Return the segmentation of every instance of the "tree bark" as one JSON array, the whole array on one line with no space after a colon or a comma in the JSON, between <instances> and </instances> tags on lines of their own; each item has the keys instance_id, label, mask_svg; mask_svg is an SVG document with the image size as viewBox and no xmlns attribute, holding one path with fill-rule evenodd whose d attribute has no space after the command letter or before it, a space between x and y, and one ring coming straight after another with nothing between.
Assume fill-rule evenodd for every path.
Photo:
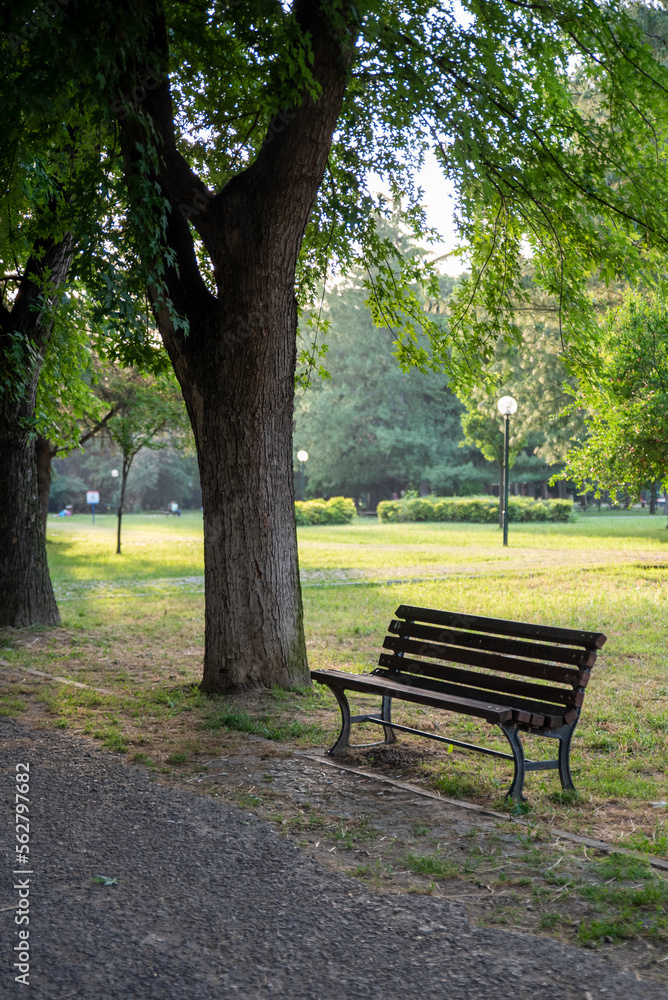
<instances>
[{"instance_id":1,"label":"tree bark","mask_svg":"<svg viewBox=\"0 0 668 1000\"><path fill-rule=\"evenodd\" d=\"M0 359L9 375L0 398L0 626L23 627L37 624L56 625L60 620L48 570L44 524L40 498L34 434L32 427L35 411L37 383L45 349L51 334L53 322L50 312L53 291L65 280L72 258L72 240L68 234L61 241L43 240L37 245L35 254L29 261L11 310L0 304Z\"/></svg>"},{"instance_id":2,"label":"tree bark","mask_svg":"<svg viewBox=\"0 0 668 1000\"><path fill-rule=\"evenodd\" d=\"M129 458L124 455L123 457L121 481L121 487L117 513L117 545L116 554L121 554L121 544L122 518L128 474L132 463L133 456Z\"/></svg>"},{"instance_id":3,"label":"tree bark","mask_svg":"<svg viewBox=\"0 0 668 1000\"><path fill-rule=\"evenodd\" d=\"M38 436L35 442L35 454L39 500L44 532L46 536L51 479L51 462L56 452L45 438Z\"/></svg>"},{"instance_id":4,"label":"tree bark","mask_svg":"<svg viewBox=\"0 0 668 1000\"><path fill-rule=\"evenodd\" d=\"M40 503L34 445L29 428L4 421L0 433L0 542L0 626L21 627L36 625L54 625L59 623L59 615L49 575L42 514Z\"/></svg>"}]
</instances>

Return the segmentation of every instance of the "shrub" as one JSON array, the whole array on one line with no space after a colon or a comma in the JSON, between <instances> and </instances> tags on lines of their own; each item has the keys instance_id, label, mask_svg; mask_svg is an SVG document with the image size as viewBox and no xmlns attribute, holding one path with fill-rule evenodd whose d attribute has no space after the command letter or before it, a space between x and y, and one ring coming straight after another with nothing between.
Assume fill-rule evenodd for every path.
<instances>
[{"instance_id":1,"label":"shrub","mask_svg":"<svg viewBox=\"0 0 668 1000\"><path fill-rule=\"evenodd\" d=\"M409 500L405 505L407 513L406 520L415 521L422 521L433 520L432 516L434 504L429 498L418 498Z\"/></svg>"},{"instance_id":2,"label":"shrub","mask_svg":"<svg viewBox=\"0 0 668 1000\"><path fill-rule=\"evenodd\" d=\"M548 502L549 510L549 519L558 522L567 522L573 520L573 511L574 505L572 499L558 499Z\"/></svg>"},{"instance_id":3,"label":"shrub","mask_svg":"<svg viewBox=\"0 0 668 1000\"><path fill-rule=\"evenodd\" d=\"M397 522L403 506L402 501L396 500L382 501L377 504L377 514L380 521L391 522Z\"/></svg>"},{"instance_id":4,"label":"shrub","mask_svg":"<svg viewBox=\"0 0 668 1000\"><path fill-rule=\"evenodd\" d=\"M453 521L472 523L496 523L499 519L499 501L496 497L483 496L479 497L451 498L428 497L420 498L408 497L401 500L384 501L378 504L377 513L381 522ZM527 497L509 497L508 508L509 521L520 522L540 522L555 521L566 522L572 519L573 504L572 500L537 500Z\"/></svg>"},{"instance_id":5,"label":"shrub","mask_svg":"<svg viewBox=\"0 0 668 1000\"><path fill-rule=\"evenodd\" d=\"M307 501L296 501L295 506L295 518L297 526L350 523L356 515L356 509L354 501L350 498L334 497L328 500L318 499Z\"/></svg>"},{"instance_id":6,"label":"shrub","mask_svg":"<svg viewBox=\"0 0 668 1000\"><path fill-rule=\"evenodd\" d=\"M335 524L341 524L351 522L353 518L357 516L354 500L340 496L331 498L326 503L328 520L324 523Z\"/></svg>"},{"instance_id":7,"label":"shrub","mask_svg":"<svg viewBox=\"0 0 668 1000\"><path fill-rule=\"evenodd\" d=\"M499 507L498 502L495 498L489 497L480 497L478 498L464 498L455 501L455 519L462 522L483 523L493 523L499 520Z\"/></svg>"}]
</instances>

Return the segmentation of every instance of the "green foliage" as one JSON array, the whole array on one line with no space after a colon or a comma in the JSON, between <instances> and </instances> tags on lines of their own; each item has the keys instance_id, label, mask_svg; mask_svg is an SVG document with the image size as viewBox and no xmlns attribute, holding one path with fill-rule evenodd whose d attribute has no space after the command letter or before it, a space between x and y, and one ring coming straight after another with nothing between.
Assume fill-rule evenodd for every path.
<instances>
[{"instance_id":1,"label":"green foliage","mask_svg":"<svg viewBox=\"0 0 668 1000\"><path fill-rule=\"evenodd\" d=\"M327 500L296 501L295 506L295 517L297 526L311 525L338 524L348 524L357 516L355 504L351 498L333 497Z\"/></svg>"},{"instance_id":2,"label":"green foliage","mask_svg":"<svg viewBox=\"0 0 668 1000\"><path fill-rule=\"evenodd\" d=\"M475 523L496 523L499 518L499 500L493 497L451 498L428 497L426 498L385 501L378 504L377 511L380 521L392 523L425 521L440 522L453 521ZM520 522L567 522L573 518L573 502L569 500L537 500L527 497L509 497L508 509L509 521Z\"/></svg>"},{"instance_id":3,"label":"green foliage","mask_svg":"<svg viewBox=\"0 0 668 1000\"><path fill-rule=\"evenodd\" d=\"M494 462L501 468L504 460L504 419L497 411L494 415L495 403L489 399L477 405L467 398L467 410L462 417L462 428L464 435L464 443L476 446L487 461ZM509 448L509 466L512 467L524 442L517 439L517 435L513 434L511 438L512 443Z\"/></svg>"},{"instance_id":4,"label":"green foliage","mask_svg":"<svg viewBox=\"0 0 668 1000\"><path fill-rule=\"evenodd\" d=\"M497 119L484 137L476 135L473 147L463 137L455 153L461 155L464 231L474 245L471 279L459 288L453 308L454 327L467 326L470 344L478 342L482 360L490 358L491 330L511 340L520 337L516 308L528 299L520 263L522 240L529 241L537 282L554 298L559 312L559 331L571 349L571 358L588 359L596 327L593 302L586 287L591 275L599 273L604 281L663 273L666 198L658 187L649 193L667 165L645 128L658 128L657 137L666 135L666 70L651 63L651 55L640 30L614 5L580 7L562 4L554 11L554 27L537 46L532 15L518 25L518 33L492 70L485 97L495 95L511 111L506 132ZM493 3L475 23L491 33L506 21L506 5ZM569 63L564 35L578 48L583 45L595 59ZM533 61L541 50L541 58L554 59L548 80ZM636 117L646 100L649 114L641 126ZM616 63L623 50L629 59L625 68ZM608 212L623 211L617 227ZM552 119L556 130L546 129L545 114ZM645 215L648 195L654 201L649 216ZM640 230L649 238L642 248L638 236ZM633 121L640 128L637 140L633 136ZM636 106L622 110L627 98ZM521 94L514 90L524 75ZM638 187L630 178L644 176ZM635 250L628 254L629 242L635 242ZM570 130L573 140L564 140Z\"/></svg>"},{"instance_id":5,"label":"green foliage","mask_svg":"<svg viewBox=\"0 0 668 1000\"><path fill-rule=\"evenodd\" d=\"M103 418L109 407L96 391L100 370L99 360L93 351L91 327L91 306L85 290L80 283L71 282L69 290L61 295L38 383L35 426L38 433L47 440L54 451L67 452L78 445L85 430Z\"/></svg>"},{"instance_id":6,"label":"green foliage","mask_svg":"<svg viewBox=\"0 0 668 1000\"><path fill-rule=\"evenodd\" d=\"M641 490L657 482L668 488L668 304L661 298L629 292L622 305L609 313L602 328L596 368L581 369L574 404L584 410L589 436L575 446L569 454L564 472L584 489L608 490L614 497L621 489L637 496Z\"/></svg>"},{"instance_id":7,"label":"green foliage","mask_svg":"<svg viewBox=\"0 0 668 1000\"><path fill-rule=\"evenodd\" d=\"M510 422L510 465L514 465L523 448L548 464L563 461L570 438L581 429L581 419L571 406L570 387L574 386L574 380L565 364L564 347L558 328L554 324L554 301L542 294L532 278L526 276L527 301L518 312L516 319L522 338L513 342L498 339L491 360L481 373L484 377L480 384L462 397L468 411L462 418L466 443L475 443L487 460L499 463L503 462L503 419L498 411L497 402L502 395L512 395L519 405Z\"/></svg>"},{"instance_id":8,"label":"green foliage","mask_svg":"<svg viewBox=\"0 0 668 1000\"><path fill-rule=\"evenodd\" d=\"M178 149L213 192L291 138L291 127L304 102L321 96L313 54L321 33L344 50L342 81L347 84L325 178L302 243L298 282L299 299L306 308L320 298L322 281L333 269L345 272L363 255L369 268L365 283L376 321L393 329L402 363L443 366L468 386L477 380L481 362L489 361L498 335L518 336L515 308L526 296L520 259L526 241L530 246L537 279L558 304L561 331L585 348L592 325L586 283L599 269L604 277L648 273L666 249L666 166L657 153L666 138L667 72L654 60L642 30L620 3L584 5L580 0L522 7L510 2L464 3L461 17L454 18L450 5L413 0L398 6L373 1L360 6L323 3L318 29L304 30L297 6L235 3L216 7L215 16L191 3L171 3L166 7L170 53L152 51L151 7L92 0L82 8L65 5L50 19L49 30L26 28L34 11L27 3L12 4L8 37L0 50L8 81L1 118L11 122L19 96L32 111L33 140L55 128L83 104L108 117L148 123L146 142L136 144L138 195L132 220L146 271L160 283L174 261L164 241L170 212L164 189L153 184L155 158L146 99L169 67ZM415 285L434 291L435 273L422 257L404 257L375 221L392 207L367 189L367 176L375 171L402 201L406 225L415 235L426 232L413 175L427 148L434 149L459 198L461 234L471 244L472 275L458 290L447 326L425 313ZM205 246L197 237L195 250L205 284L216 286ZM206 213L188 205L195 230ZM114 267L110 286L122 286L122 267ZM648 31L654 37L664 29L658 13ZM306 349L305 364L318 363L319 352ZM183 323L179 303L173 303L173 320ZM121 323L116 335L118 343L127 332Z\"/></svg>"},{"instance_id":9,"label":"green foliage","mask_svg":"<svg viewBox=\"0 0 668 1000\"><path fill-rule=\"evenodd\" d=\"M150 376L131 370L123 371L112 365L105 377L107 382L106 397L117 401L117 412L108 422L107 431L122 453L124 462L128 467L141 448L160 449L188 437L188 422L185 407L179 386L173 373Z\"/></svg>"}]
</instances>

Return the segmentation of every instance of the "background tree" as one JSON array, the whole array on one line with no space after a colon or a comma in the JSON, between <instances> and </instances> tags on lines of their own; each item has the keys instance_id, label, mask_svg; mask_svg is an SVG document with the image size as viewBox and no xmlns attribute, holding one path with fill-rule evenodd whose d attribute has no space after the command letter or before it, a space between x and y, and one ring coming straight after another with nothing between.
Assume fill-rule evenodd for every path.
<instances>
[{"instance_id":1,"label":"background tree","mask_svg":"<svg viewBox=\"0 0 668 1000\"><path fill-rule=\"evenodd\" d=\"M75 319L68 289L84 279L107 299L122 300L128 331L137 315L135 304L90 263L103 244L105 257L117 259L124 232L118 184L119 164L112 124L98 98L105 81L100 71L100 47L79 48L81 37L75 27L64 31L65 7L47 3L38 11L25 0L2 5L3 32L0 38L0 276L0 625L56 624L59 618L48 571L45 543L45 516L53 449L68 448L80 435L76 415L84 421L83 436L89 435L104 415L98 412L89 390L82 326ZM155 345L137 352L137 340L128 336L124 358L131 363L155 353ZM140 290L140 313L146 311L143 285L132 287ZM124 286L132 285L130 270Z\"/></svg>"},{"instance_id":2,"label":"background tree","mask_svg":"<svg viewBox=\"0 0 668 1000\"><path fill-rule=\"evenodd\" d=\"M564 473L576 481L582 489L607 490L615 497L620 490L638 498L643 489L652 488L656 482L668 488L668 307L663 299L642 292L629 292L622 306L610 312L602 328L598 362L595 370L581 370L574 404L584 410L588 434L568 454Z\"/></svg>"},{"instance_id":3,"label":"background tree","mask_svg":"<svg viewBox=\"0 0 668 1000\"><path fill-rule=\"evenodd\" d=\"M465 443L479 449L485 459L496 464L498 472L499 497L503 497L504 453L504 418L499 414L495 399L484 398L476 404L470 397L467 401L467 411L462 415L461 424ZM509 440L509 469L513 466L525 441L513 432ZM510 393L499 392L501 395ZM493 409L497 409L496 416Z\"/></svg>"},{"instance_id":4,"label":"background tree","mask_svg":"<svg viewBox=\"0 0 668 1000\"><path fill-rule=\"evenodd\" d=\"M0 625L57 624L59 616L48 572L41 501L45 497L50 451L40 431L36 405L38 385L51 339L56 335L63 349L66 283L79 276L88 246L99 234L100 208L106 188L104 167L107 133L98 101L85 101L77 64L62 60L57 32L47 32L44 15L38 25L30 23L35 7L21 2L3 6L3 32L0 42L0 196L3 200L0 215ZM48 59L44 60L39 45L30 42L40 38L50 47ZM78 391L73 383L70 394L75 398ZM50 18L59 24L62 16ZM37 452L41 461L38 475Z\"/></svg>"},{"instance_id":5,"label":"background tree","mask_svg":"<svg viewBox=\"0 0 668 1000\"><path fill-rule=\"evenodd\" d=\"M57 624L59 616L48 572L35 452L35 408L38 378L53 325L61 288L72 260L73 242L71 233L65 232L58 237L37 237L28 245L16 240L11 251L1 255L0 266L3 271L0 287L0 625L17 627L33 624ZM34 224L39 229L39 219Z\"/></svg>"},{"instance_id":6,"label":"background tree","mask_svg":"<svg viewBox=\"0 0 668 1000\"><path fill-rule=\"evenodd\" d=\"M468 411L462 419L466 443L478 442L486 459L497 463L501 490L503 455L503 421L498 412L497 401L504 394L512 395L518 402L518 409L511 419L511 467L515 469L511 479L540 486L542 496L546 499L548 482L562 467L574 436L582 436L586 433L581 411L572 405L572 394L576 381L563 350L562 332L558 326L559 302L536 285L531 267L526 267L523 282L527 295L516 305L516 321L521 337L515 340L498 338L490 362L482 369L483 381L469 392L461 395ZM589 297L598 315L620 298L620 287L609 288L593 280L589 284ZM560 496L565 492L564 481L559 479Z\"/></svg>"},{"instance_id":7,"label":"background tree","mask_svg":"<svg viewBox=\"0 0 668 1000\"><path fill-rule=\"evenodd\" d=\"M110 394L116 397L116 412L107 423L106 431L119 449L122 455L120 485L120 494L117 510L117 554L121 555L121 527L128 476L135 458L142 449L162 450L187 435L187 416L178 384L172 374L150 377L135 371L122 373L115 372L111 380Z\"/></svg>"},{"instance_id":8,"label":"background tree","mask_svg":"<svg viewBox=\"0 0 668 1000\"><path fill-rule=\"evenodd\" d=\"M323 316L326 320L327 353L324 361L329 377L312 379L310 388L297 395L295 406L295 450L304 446L309 453L308 478L310 492L331 495L344 494L359 499L362 494L369 494L371 508L380 500L409 487L460 492L468 490L477 472L459 449L461 404L451 392L444 374L402 371L393 355L394 335L386 328L375 327L369 310L365 306L365 291L352 280L344 287L325 296ZM452 289L453 279L443 281L443 294ZM304 340L312 335L306 329Z\"/></svg>"},{"instance_id":9,"label":"background tree","mask_svg":"<svg viewBox=\"0 0 668 1000\"><path fill-rule=\"evenodd\" d=\"M132 464L126 486L124 511L166 511L169 503L177 499L182 509L201 510L201 496L196 457L191 439L186 441L179 439L176 446L169 444L157 451L145 450L139 453ZM90 440L80 449L76 448L65 457L54 459L49 510L55 512L70 504L75 513L88 511L84 496L89 489L100 493L100 506L97 512L116 511L120 495L120 476L112 477L112 470L119 471L122 458L117 446L104 432Z\"/></svg>"}]
</instances>

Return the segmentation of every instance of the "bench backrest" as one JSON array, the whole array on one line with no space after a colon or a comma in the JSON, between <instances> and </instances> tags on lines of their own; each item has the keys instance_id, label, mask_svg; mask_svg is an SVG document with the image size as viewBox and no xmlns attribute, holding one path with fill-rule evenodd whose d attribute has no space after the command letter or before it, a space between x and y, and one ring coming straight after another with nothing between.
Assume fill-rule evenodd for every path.
<instances>
[{"instance_id":1,"label":"bench backrest","mask_svg":"<svg viewBox=\"0 0 668 1000\"><path fill-rule=\"evenodd\" d=\"M493 691L495 702L519 708L514 714L516 721L533 725L552 724L547 720L574 716L581 705L598 650L607 642L603 634L406 606L401 605L390 625L377 671L411 684L467 697L491 698ZM465 665L465 669L451 664Z\"/></svg>"}]
</instances>

